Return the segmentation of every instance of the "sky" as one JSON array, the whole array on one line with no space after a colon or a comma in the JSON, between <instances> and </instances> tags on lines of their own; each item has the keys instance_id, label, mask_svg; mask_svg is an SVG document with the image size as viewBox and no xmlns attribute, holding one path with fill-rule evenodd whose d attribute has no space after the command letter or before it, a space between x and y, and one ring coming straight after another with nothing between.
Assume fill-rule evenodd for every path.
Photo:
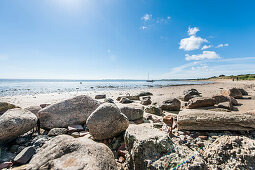
<instances>
[{"instance_id":1,"label":"sky","mask_svg":"<svg viewBox=\"0 0 255 170\"><path fill-rule=\"evenodd\" d=\"M46 0L42 1L36 0L0 0L0 78L63 79L147 79L147 74L150 73L150 79L203 78L224 74L231 75L255 73L255 23L254 0L142 0Z\"/></svg>"}]
</instances>

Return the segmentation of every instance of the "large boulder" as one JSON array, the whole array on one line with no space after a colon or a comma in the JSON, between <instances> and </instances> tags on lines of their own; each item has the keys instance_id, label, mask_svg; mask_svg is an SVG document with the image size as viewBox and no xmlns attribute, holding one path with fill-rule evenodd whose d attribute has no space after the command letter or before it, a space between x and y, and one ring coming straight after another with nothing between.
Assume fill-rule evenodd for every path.
<instances>
[{"instance_id":1,"label":"large boulder","mask_svg":"<svg viewBox=\"0 0 255 170\"><path fill-rule=\"evenodd\" d=\"M28 166L27 170L48 169L61 169L78 170L83 169L104 170L106 169L113 170L117 169L115 159L114 161L114 156L111 150L104 144L95 142L87 137L76 138L66 135L59 135L46 143L33 157Z\"/></svg>"},{"instance_id":2,"label":"large boulder","mask_svg":"<svg viewBox=\"0 0 255 170\"><path fill-rule=\"evenodd\" d=\"M215 100L211 98L200 97L197 97L193 98L189 100L187 108L192 109L203 107L205 107L214 106L215 104Z\"/></svg>"},{"instance_id":3,"label":"large boulder","mask_svg":"<svg viewBox=\"0 0 255 170\"><path fill-rule=\"evenodd\" d=\"M206 147L202 153L202 157L205 161L205 163L207 167L207 169L255 169L255 160L254 162L255 154L255 140L244 136L222 136L214 141L210 146Z\"/></svg>"},{"instance_id":4,"label":"large boulder","mask_svg":"<svg viewBox=\"0 0 255 170\"><path fill-rule=\"evenodd\" d=\"M125 106L121 106L119 107L122 113L127 116L128 120L133 121L131 120L136 120L142 118L143 118L144 111L142 106L132 105L128 105L130 106L123 105Z\"/></svg>"},{"instance_id":5,"label":"large boulder","mask_svg":"<svg viewBox=\"0 0 255 170\"><path fill-rule=\"evenodd\" d=\"M37 119L36 115L35 115L29 111L18 108L14 109L11 109L7 111L2 115L0 117L0 144L3 143L7 142L16 138L20 135L21 135L27 132L36 126L37 120Z\"/></svg>"},{"instance_id":6,"label":"large boulder","mask_svg":"<svg viewBox=\"0 0 255 170\"><path fill-rule=\"evenodd\" d=\"M226 89L222 90L222 95L226 96L230 96L236 99L240 99L244 97L243 96L240 90L236 88L232 88L230 89Z\"/></svg>"},{"instance_id":7,"label":"large boulder","mask_svg":"<svg viewBox=\"0 0 255 170\"><path fill-rule=\"evenodd\" d=\"M254 114L250 112L245 113L225 112L219 112L207 110L194 109L190 110L191 109L185 109L179 113L177 119L178 129L181 130L231 130L254 130L255 128L255 114Z\"/></svg>"},{"instance_id":8,"label":"large boulder","mask_svg":"<svg viewBox=\"0 0 255 170\"><path fill-rule=\"evenodd\" d=\"M78 96L71 99L66 100L46 107L38 112L41 127L47 129L49 129L61 127L67 127L68 125L77 124L84 124L90 115L100 104L99 102L85 95L81 95L83 96Z\"/></svg>"},{"instance_id":9,"label":"large boulder","mask_svg":"<svg viewBox=\"0 0 255 170\"><path fill-rule=\"evenodd\" d=\"M9 109L18 108L18 107L12 104L4 102L0 102L0 115L1 115Z\"/></svg>"},{"instance_id":10,"label":"large boulder","mask_svg":"<svg viewBox=\"0 0 255 170\"><path fill-rule=\"evenodd\" d=\"M154 95L150 92L141 92L137 95L140 96L149 96Z\"/></svg>"},{"instance_id":11,"label":"large boulder","mask_svg":"<svg viewBox=\"0 0 255 170\"><path fill-rule=\"evenodd\" d=\"M184 95L183 98L184 101L188 101L193 98L196 97L201 97L199 92L195 89L190 89L188 90L183 92Z\"/></svg>"},{"instance_id":12,"label":"large boulder","mask_svg":"<svg viewBox=\"0 0 255 170\"><path fill-rule=\"evenodd\" d=\"M130 165L129 169L147 169L148 162L149 162L158 158L162 156L173 149L173 143L166 133L155 128L153 128L151 124L149 124L145 123L145 124L136 125L131 123L129 127L126 131L124 141L125 139L126 146L129 153L130 157L128 161L129 167Z\"/></svg>"},{"instance_id":13,"label":"large boulder","mask_svg":"<svg viewBox=\"0 0 255 170\"><path fill-rule=\"evenodd\" d=\"M230 96L216 95L215 94L212 98L214 99L216 104L218 104L223 102L227 102L230 101L228 102L232 103L232 105L237 106L238 104L237 100L234 98Z\"/></svg>"},{"instance_id":14,"label":"large boulder","mask_svg":"<svg viewBox=\"0 0 255 170\"><path fill-rule=\"evenodd\" d=\"M105 103L101 105L89 116L89 117L86 123L90 133L96 140L101 140L111 138L124 131L128 128L129 124L128 118L124 115L116 105L111 103Z\"/></svg>"},{"instance_id":15,"label":"large boulder","mask_svg":"<svg viewBox=\"0 0 255 170\"><path fill-rule=\"evenodd\" d=\"M181 107L181 103L178 99L174 98L173 99L169 99L164 101L160 104L160 108L163 110L170 111L179 111Z\"/></svg>"}]
</instances>

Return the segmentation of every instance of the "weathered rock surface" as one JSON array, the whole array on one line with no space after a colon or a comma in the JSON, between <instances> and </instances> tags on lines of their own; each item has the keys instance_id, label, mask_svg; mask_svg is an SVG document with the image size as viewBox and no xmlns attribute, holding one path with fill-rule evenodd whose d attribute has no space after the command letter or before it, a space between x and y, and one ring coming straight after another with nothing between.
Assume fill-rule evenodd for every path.
<instances>
[{"instance_id":1,"label":"weathered rock surface","mask_svg":"<svg viewBox=\"0 0 255 170\"><path fill-rule=\"evenodd\" d=\"M216 95L215 94L212 98L215 100L216 104L229 101L230 103L231 101L232 105L237 106L238 104L237 100L234 98L230 96Z\"/></svg>"},{"instance_id":2,"label":"weathered rock surface","mask_svg":"<svg viewBox=\"0 0 255 170\"><path fill-rule=\"evenodd\" d=\"M65 128L54 128L50 130L48 134L48 136L56 136L64 134L65 134L69 131Z\"/></svg>"},{"instance_id":3,"label":"weathered rock surface","mask_svg":"<svg viewBox=\"0 0 255 170\"><path fill-rule=\"evenodd\" d=\"M191 90L184 91L183 95L184 93L183 99L184 101L188 101L193 98L196 97L201 97L199 92L195 89L189 89Z\"/></svg>"},{"instance_id":4,"label":"weathered rock surface","mask_svg":"<svg viewBox=\"0 0 255 170\"><path fill-rule=\"evenodd\" d=\"M66 135L61 135L52 139L48 142L40 149L38 153L36 153L30 162L27 169L31 170L42 169L67 169L78 170L83 169L104 170L106 169L113 170L117 169L116 163L112 151L104 144L95 142L87 137L76 138Z\"/></svg>"},{"instance_id":5,"label":"weathered rock surface","mask_svg":"<svg viewBox=\"0 0 255 170\"><path fill-rule=\"evenodd\" d=\"M1 115L9 109L18 108L18 107L12 104L4 102L0 102L0 115Z\"/></svg>"},{"instance_id":6,"label":"weathered rock surface","mask_svg":"<svg viewBox=\"0 0 255 170\"><path fill-rule=\"evenodd\" d=\"M152 125L147 123L145 124L138 125L132 124L131 123L129 127L126 131L125 136L125 141L127 149L130 155L130 157L128 161L129 165L129 169L147 169L147 161L153 160L158 158L162 156L173 149L173 144L171 140L166 133L163 132L158 129L152 127Z\"/></svg>"},{"instance_id":7,"label":"weathered rock surface","mask_svg":"<svg viewBox=\"0 0 255 170\"><path fill-rule=\"evenodd\" d=\"M181 130L234 130L251 130L255 129L255 114L249 113L245 113L223 112L219 112L207 110L194 109L190 110L189 109L185 109L179 113L177 119L178 129Z\"/></svg>"},{"instance_id":8,"label":"weathered rock surface","mask_svg":"<svg viewBox=\"0 0 255 170\"><path fill-rule=\"evenodd\" d=\"M85 95L81 95L83 96L78 96L49 106L43 109L38 112L40 120L41 127L47 129L49 129L61 127L67 127L68 125L77 124L84 124L89 116L100 104L99 102Z\"/></svg>"},{"instance_id":9,"label":"weathered rock surface","mask_svg":"<svg viewBox=\"0 0 255 170\"><path fill-rule=\"evenodd\" d=\"M106 95L104 94L99 94L95 96L95 99L102 99L106 98Z\"/></svg>"},{"instance_id":10,"label":"weathered rock surface","mask_svg":"<svg viewBox=\"0 0 255 170\"><path fill-rule=\"evenodd\" d=\"M230 89L226 89L222 90L222 95L226 96L230 96L236 99L240 99L244 97L243 96L241 92L239 92L241 91L236 88L232 88Z\"/></svg>"},{"instance_id":11,"label":"weathered rock surface","mask_svg":"<svg viewBox=\"0 0 255 170\"><path fill-rule=\"evenodd\" d=\"M160 108L163 110L170 111L179 111L181 107L181 103L178 99L174 98L173 99L169 99L164 101L160 104Z\"/></svg>"},{"instance_id":12,"label":"weathered rock surface","mask_svg":"<svg viewBox=\"0 0 255 170\"><path fill-rule=\"evenodd\" d=\"M32 157L35 153L36 151L34 147L30 146L31 147L27 147L22 150L14 159L14 162L21 164L26 164Z\"/></svg>"},{"instance_id":13,"label":"weathered rock surface","mask_svg":"<svg viewBox=\"0 0 255 170\"><path fill-rule=\"evenodd\" d=\"M114 100L110 98L105 98L104 101L106 103L114 103Z\"/></svg>"},{"instance_id":14,"label":"weathered rock surface","mask_svg":"<svg viewBox=\"0 0 255 170\"><path fill-rule=\"evenodd\" d=\"M228 102L223 102L218 104L217 107L220 108L231 110L233 110L233 106L231 102L227 101Z\"/></svg>"},{"instance_id":15,"label":"weathered rock surface","mask_svg":"<svg viewBox=\"0 0 255 170\"><path fill-rule=\"evenodd\" d=\"M123 98L128 98L130 100L139 100L139 96L120 96L115 100L120 101L121 99L121 98L125 97Z\"/></svg>"},{"instance_id":16,"label":"weathered rock surface","mask_svg":"<svg viewBox=\"0 0 255 170\"><path fill-rule=\"evenodd\" d=\"M38 117L39 117L38 113L42 108L39 106L29 106L31 107L25 108L25 109L33 113Z\"/></svg>"},{"instance_id":17,"label":"weathered rock surface","mask_svg":"<svg viewBox=\"0 0 255 170\"><path fill-rule=\"evenodd\" d=\"M150 92L141 92L137 95L140 96L149 96L154 95Z\"/></svg>"},{"instance_id":18,"label":"weathered rock surface","mask_svg":"<svg viewBox=\"0 0 255 170\"><path fill-rule=\"evenodd\" d=\"M214 106L215 104L215 100L211 98L200 97L197 97L193 98L189 100L187 108L192 109L203 107L205 107Z\"/></svg>"},{"instance_id":19,"label":"weathered rock surface","mask_svg":"<svg viewBox=\"0 0 255 170\"><path fill-rule=\"evenodd\" d=\"M210 146L206 147L202 155L202 157L205 161L205 163L208 169L255 169L255 160L254 162L255 154L255 140L244 136L222 136L214 141Z\"/></svg>"},{"instance_id":20,"label":"weathered rock surface","mask_svg":"<svg viewBox=\"0 0 255 170\"><path fill-rule=\"evenodd\" d=\"M111 138L124 131L128 128L129 124L128 118L125 116L115 104L107 103L103 103L105 104L100 105L89 117L86 123L90 133L95 139L100 140Z\"/></svg>"},{"instance_id":21,"label":"weathered rock surface","mask_svg":"<svg viewBox=\"0 0 255 170\"><path fill-rule=\"evenodd\" d=\"M149 113L154 114L160 116L162 115L162 109L154 105L153 105L146 107L145 110L148 114Z\"/></svg>"},{"instance_id":22,"label":"weathered rock surface","mask_svg":"<svg viewBox=\"0 0 255 170\"><path fill-rule=\"evenodd\" d=\"M248 95L248 92L241 88L238 88L238 89L242 94L243 95Z\"/></svg>"},{"instance_id":23,"label":"weathered rock surface","mask_svg":"<svg viewBox=\"0 0 255 170\"><path fill-rule=\"evenodd\" d=\"M141 100L141 104L144 105L150 105L152 102L150 98L145 98Z\"/></svg>"},{"instance_id":24,"label":"weathered rock surface","mask_svg":"<svg viewBox=\"0 0 255 170\"><path fill-rule=\"evenodd\" d=\"M133 105L129 106L121 106L119 107L122 113L127 116L128 120L136 120L142 118L144 113L143 108L142 106L138 106Z\"/></svg>"},{"instance_id":25,"label":"weathered rock surface","mask_svg":"<svg viewBox=\"0 0 255 170\"><path fill-rule=\"evenodd\" d=\"M132 103L133 101L125 97L122 97L119 102L123 104Z\"/></svg>"},{"instance_id":26,"label":"weathered rock surface","mask_svg":"<svg viewBox=\"0 0 255 170\"><path fill-rule=\"evenodd\" d=\"M25 110L17 108L15 109L11 109L7 111L2 115L0 117L0 144L3 143L7 142L14 139L20 135L21 135L27 132L36 126L37 121L37 117L32 112Z\"/></svg>"}]
</instances>

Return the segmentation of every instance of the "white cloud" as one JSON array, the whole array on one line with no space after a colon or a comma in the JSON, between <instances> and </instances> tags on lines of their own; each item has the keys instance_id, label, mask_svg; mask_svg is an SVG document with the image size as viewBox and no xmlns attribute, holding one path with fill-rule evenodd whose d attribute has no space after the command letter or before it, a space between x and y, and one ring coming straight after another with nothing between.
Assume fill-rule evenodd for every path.
<instances>
[{"instance_id":1,"label":"white cloud","mask_svg":"<svg viewBox=\"0 0 255 170\"><path fill-rule=\"evenodd\" d=\"M192 28L189 27L188 32L188 33L191 37L191 35L196 35L197 32L200 31L199 28L196 27Z\"/></svg>"},{"instance_id":2,"label":"white cloud","mask_svg":"<svg viewBox=\"0 0 255 170\"><path fill-rule=\"evenodd\" d=\"M211 46L213 45L205 45L200 49L203 50L213 47Z\"/></svg>"},{"instance_id":3,"label":"white cloud","mask_svg":"<svg viewBox=\"0 0 255 170\"><path fill-rule=\"evenodd\" d=\"M149 21L152 17L152 14L148 14L148 13L144 15L141 19L145 21Z\"/></svg>"},{"instance_id":4,"label":"white cloud","mask_svg":"<svg viewBox=\"0 0 255 170\"><path fill-rule=\"evenodd\" d=\"M217 48L226 47L230 45L226 43L227 44L220 44L217 46L215 47Z\"/></svg>"},{"instance_id":5,"label":"white cloud","mask_svg":"<svg viewBox=\"0 0 255 170\"><path fill-rule=\"evenodd\" d=\"M169 16L166 18L158 18L156 19L156 23L163 24L169 23L167 22L172 18Z\"/></svg>"},{"instance_id":6,"label":"white cloud","mask_svg":"<svg viewBox=\"0 0 255 170\"><path fill-rule=\"evenodd\" d=\"M215 52L213 51L203 51L203 53L201 54L196 55L192 55L186 54L185 56L187 57L185 58L187 61L192 60L196 60L211 59L217 59L221 57Z\"/></svg>"},{"instance_id":7,"label":"white cloud","mask_svg":"<svg viewBox=\"0 0 255 170\"><path fill-rule=\"evenodd\" d=\"M184 49L185 51L189 51L197 49L199 49L202 43L207 42L208 42L207 40L200 37L192 36L188 37L190 38L185 38L180 41L180 44L179 49Z\"/></svg>"}]
</instances>

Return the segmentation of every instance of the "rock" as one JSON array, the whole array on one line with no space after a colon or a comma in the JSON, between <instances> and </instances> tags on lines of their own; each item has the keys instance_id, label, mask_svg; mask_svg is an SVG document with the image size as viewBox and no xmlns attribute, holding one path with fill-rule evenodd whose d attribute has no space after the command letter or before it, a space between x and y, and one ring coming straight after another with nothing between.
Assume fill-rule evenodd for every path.
<instances>
[{"instance_id":1,"label":"rock","mask_svg":"<svg viewBox=\"0 0 255 170\"><path fill-rule=\"evenodd\" d=\"M16 153L18 150L19 145L12 145L9 150L11 151L9 152Z\"/></svg>"},{"instance_id":2,"label":"rock","mask_svg":"<svg viewBox=\"0 0 255 170\"><path fill-rule=\"evenodd\" d=\"M120 103L125 104L130 103L134 102L133 101L125 97L123 97L120 99Z\"/></svg>"},{"instance_id":3,"label":"rock","mask_svg":"<svg viewBox=\"0 0 255 170\"><path fill-rule=\"evenodd\" d=\"M241 94L245 96L246 95L248 95L248 92L241 88L238 88L238 89L241 93Z\"/></svg>"},{"instance_id":4,"label":"rock","mask_svg":"<svg viewBox=\"0 0 255 170\"><path fill-rule=\"evenodd\" d=\"M158 129L154 128L149 124L144 124L138 125L132 124L131 123L129 127L126 131L124 141L125 139L126 146L128 151L130 155L128 162L129 169L147 169L147 163L145 163L149 160L154 160L159 158L165 154L173 149L173 144L171 140L166 133L163 132Z\"/></svg>"},{"instance_id":5,"label":"rock","mask_svg":"<svg viewBox=\"0 0 255 170\"><path fill-rule=\"evenodd\" d=\"M255 163L254 159L255 155L255 152L253 152L255 149L255 140L244 136L222 136L217 139L210 145L206 147L202 153L202 156L206 163L208 167L207 169L255 169Z\"/></svg>"},{"instance_id":6,"label":"rock","mask_svg":"<svg viewBox=\"0 0 255 170\"><path fill-rule=\"evenodd\" d=\"M106 103L114 103L114 100L110 98L107 98L103 101Z\"/></svg>"},{"instance_id":7,"label":"rock","mask_svg":"<svg viewBox=\"0 0 255 170\"><path fill-rule=\"evenodd\" d=\"M40 104L41 109L42 108L44 108L51 105L49 104Z\"/></svg>"},{"instance_id":8,"label":"rock","mask_svg":"<svg viewBox=\"0 0 255 170\"><path fill-rule=\"evenodd\" d=\"M238 104L237 100L234 98L230 96L216 95L212 97L215 101L217 105L218 104L223 102L227 102L228 101L232 103L232 105L237 106Z\"/></svg>"},{"instance_id":9,"label":"rock","mask_svg":"<svg viewBox=\"0 0 255 170\"><path fill-rule=\"evenodd\" d=\"M181 106L181 103L178 99L174 98L173 99L169 99L164 101L160 104L160 108L163 110L170 111L179 111Z\"/></svg>"},{"instance_id":10,"label":"rock","mask_svg":"<svg viewBox=\"0 0 255 170\"><path fill-rule=\"evenodd\" d=\"M38 112L40 120L40 124L42 128L48 129L57 128L67 127L68 125L77 124L84 124L89 116L100 104L99 102L85 95L81 95L83 96L78 96L49 106L43 109Z\"/></svg>"},{"instance_id":11,"label":"rock","mask_svg":"<svg viewBox=\"0 0 255 170\"><path fill-rule=\"evenodd\" d=\"M140 96L149 96L154 95L150 92L141 92L137 95Z\"/></svg>"},{"instance_id":12,"label":"rock","mask_svg":"<svg viewBox=\"0 0 255 170\"><path fill-rule=\"evenodd\" d=\"M194 95L186 94L185 96L184 94L183 101L188 101L193 98L197 97L201 97L201 95Z\"/></svg>"},{"instance_id":13,"label":"rock","mask_svg":"<svg viewBox=\"0 0 255 170\"><path fill-rule=\"evenodd\" d=\"M229 110L233 110L233 106L231 102L227 101L228 102L223 102L218 104L218 106L217 104L218 108L228 109Z\"/></svg>"},{"instance_id":14,"label":"rock","mask_svg":"<svg viewBox=\"0 0 255 170\"><path fill-rule=\"evenodd\" d=\"M56 136L64 134L65 134L69 131L65 128L54 128L50 130L48 134L48 136Z\"/></svg>"},{"instance_id":15,"label":"rock","mask_svg":"<svg viewBox=\"0 0 255 170\"><path fill-rule=\"evenodd\" d=\"M128 128L129 124L128 118L125 116L115 104L107 103L103 103L105 104L100 105L89 117L86 123L90 133L96 140L101 140L111 138L124 131Z\"/></svg>"},{"instance_id":16,"label":"rock","mask_svg":"<svg viewBox=\"0 0 255 170\"><path fill-rule=\"evenodd\" d=\"M142 118L143 116L144 110L143 112L143 107L139 106L120 106L120 109L123 114L127 116L128 120L136 120Z\"/></svg>"},{"instance_id":17,"label":"rock","mask_svg":"<svg viewBox=\"0 0 255 170\"><path fill-rule=\"evenodd\" d=\"M156 106L152 105L150 106L149 106L145 108L145 112L153 114L160 116L162 115L162 109Z\"/></svg>"},{"instance_id":18,"label":"rock","mask_svg":"<svg viewBox=\"0 0 255 170\"><path fill-rule=\"evenodd\" d=\"M85 136L89 134L90 133L86 131L83 131L79 132L80 137L81 137Z\"/></svg>"},{"instance_id":19,"label":"rock","mask_svg":"<svg viewBox=\"0 0 255 170\"><path fill-rule=\"evenodd\" d=\"M84 129L82 125L69 125L68 127L68 131L69 133L76 132L83 131Z\"/></svg>"},{"instance_id":20,"label":"rock","mask_svg":"<svg viewBox=\"0 0 255 170\"><path fill-rule=\"evenodd\" d=\"M11 162L4 162L0 164L0 169L9 168L14 164Z\"/></svg>"},{"instance_id":21,"label":"rock","mask_svg":"<svg viewBox=\"0 0 255 170\"><path fill-rule=\"evenodd\" d=\"M0 102L0 115L1 115L9 109L18 108L18 107L12 104L4 102Z\"/></svg>"},{"instance_id":22,"label":"rock","mask_svg":"<svg viewBox=\"0 0 255 170\"><path fill-rule=\"evenodd\" d=\"M187 95L188 94L192 96L193 95L200 95L200 93L195 89L189 89L191 90L184 91L184 95Z\"/></svg>"},{"instance_id":23,"label":"rock","mask_svg":"<svg viewBox=\"0 0 255 170\"><path fill-rule=\"evenodd\" d=\"M117 169L113 154L111 150L104 144L95 142L87 137L76 138L66 135L60 135L53 138L42 147L33 157L28 166L27 170L46 169L73 169L71 170L90 169L101 170L108 169L115 170Z\"/></svg>"},{"instance_id":24,"label":"rock","mask_svg":"<svg viewBox=\"0 0 255 170\"><path fill-rule=\"evenodd\" d=\"M35 153L35 148L30 146L31 147L27 147L22 150L14 159L14 162L21 164L26 164L32 157Z\"/></svg>"},{"instance_id":25,"label":"rock","mask_svg":"<svg viewBox=\"0 0 255 170\"><path fill-rule=\"evenodd\" d=\"M98 94L100 95L96 95L95 98L96 99L102 99L106 98L106 95L104 94Z\"/></svg>"},{"instance_id":26,"label":"rock","mask_svg":"<svg viewBox=\"0 0 255 170\"><path fill-rule=\"evenodd\" d=\"M152 103L151 99L147 98L143 100L141 100L141 104L144 105L150 105Z\"/></svg>"},{"instance_id":27,"label":"rock","mask_svg":"<svg viewBox=\"0 0 255 170\"><path fill-rule=\"evenodd\" d=\"M0 117L0 144L3 143L7 142L16 138L20 135L21 135L27 132L36 126L37 121L37 117L32 113L29 111L17 108L15 109L11 109L7 111L2 115Z\"/></svg>"},{"instance_id":28,"label":"rock","mask_svg":"<svg viewBox=\"0 0 255 170\"><path fill-rule=\"evenodd\" d=\"M201 107L205 107L214 106L215 104L215 100L211 98L199 97L195 97L197 98L191 98L193 99L189 100L187 108L192 109L198 108Z\"/></svg>"},{"instance_id":29,"label":"rock","mask_svg":"<svg viewBox=\"0 0 255 170\"><path fill-rule=\"evenodd\" d=\"M231 89L226 89L222 90L222 95L226 96L230 96L236 99L240 99L243 98L242 94L237 88L233 88Z\"/></svg>"},{"instance_id":30,"label":"rock","mask_svg":"<svg viewBox=\"0 0 255 170\"><path fill-rule=\"evenodd\" d=\"M126 98L130 100L139 100L139 96L120 96L115 100L120 101L121 99L122 98Z\"/></svg>"},{"instance_id":31,"label":"rock","mask_svg":"<svg viewBox=\"0 0 255 170\"><path fill-rule=\"evenodd\" d=\"M39 106L30 106L32 107L24 108L27 110L33 113L38 117L38 114L39 110L43 109Z\"/></svg>"},{"instance_id":32,"label":"rock","mask_svg":"<svg viewBox=\"0 0 255 170\"><path fill-rule=\"evenodd\" d=\"M228 130L232 131L245 130L251 130L255 129L255 114L249 113L250 112L245 113L225 112L218 112L207 110L194 109L190 110L189 109L185 109L179 113L177 118L178 130Z\"/></svg>"},{"instance_id":33,"label":"rock","mask_svg":"<svg viewBox=\"0 0 255 170\"><path fill-rule=\"evenodd\" d=\"M174 119L172 116L168 115L163 117L163 122L168 125L170 125L172 128L172 126Z\"/></svg>"}]
</instances>

